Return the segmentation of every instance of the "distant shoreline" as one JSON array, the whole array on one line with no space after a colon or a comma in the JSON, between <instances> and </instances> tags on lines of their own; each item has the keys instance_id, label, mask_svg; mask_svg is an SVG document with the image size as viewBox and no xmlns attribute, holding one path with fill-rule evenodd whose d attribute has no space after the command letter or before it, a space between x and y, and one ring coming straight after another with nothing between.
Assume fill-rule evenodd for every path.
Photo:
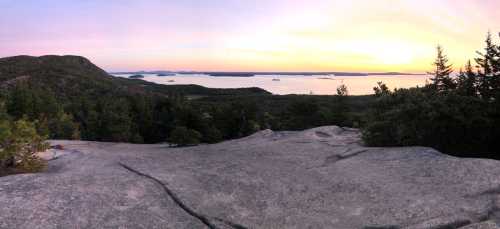
<instances>
[{"instance_id":1,"label":"distant shoreline","mask_svg":"<svg viewBox=\"0 0 500 229\"><path fill-rule=\"evenodd\" d=\"M217 77L252 77L260 75L295 76L320 76L324 75L339 76L367 76L376 75L385 76L408 75L413 75L417 76L424 75L428 75L421 73L410 73L392 72L370 73L346 72L215 72L181 71L137 71L135 72L110 72L109 74L115 75L134 74L132 75L143 74L154 74L158 75L162 74L166 75L177 74L182 75L197 74L210 76Z\"/></svg>"}]
</instances>

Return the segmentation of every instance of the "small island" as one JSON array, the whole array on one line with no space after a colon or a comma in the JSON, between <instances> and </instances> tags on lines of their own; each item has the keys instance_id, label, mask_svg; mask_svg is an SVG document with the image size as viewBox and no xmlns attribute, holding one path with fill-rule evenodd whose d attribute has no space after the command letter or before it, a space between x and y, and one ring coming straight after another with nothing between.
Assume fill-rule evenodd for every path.
<instances>
[{"instance_id":1,"label":"small island","mask_svg":"<svg viewBox=\"0 0 500 229\"><path fill-rule=\"evenodd\" d=\"M177 74L174 73L160 73L156 75L159 77L174 76Z\"/></svg>"},{"instance_id":2,"label":"small island","mask_svg":"<svg viewBox=\"0 0 500 229\"><path fill-rule=\"evenodd\" d=\"M131 79L142 79L145 77L143 75L137 74L136 75L132 75L127 78Z\"/></svg>"}]
</instances>

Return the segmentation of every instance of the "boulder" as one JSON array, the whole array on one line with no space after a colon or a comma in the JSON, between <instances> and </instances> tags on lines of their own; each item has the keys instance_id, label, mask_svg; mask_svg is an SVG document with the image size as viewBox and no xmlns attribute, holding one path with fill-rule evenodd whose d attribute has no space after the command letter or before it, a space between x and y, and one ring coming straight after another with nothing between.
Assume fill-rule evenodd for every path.
<instances>
[{"instance_id":1,"label":"boulder","mask_svg":"<svg viewBox=\"0 0 500 229\"><path fill-rule=\"evenodd\" d=\"M383 148L369 148L362 146L359 130L329 126L298 132L283 132L263 131L245 138L216 144L182 148L170 148L164 144L144 145L74 141L52 141L52 145L61 145L63 149L52 149L57 156L50 160L47 172L0 177L0 228L237 228L366 228L497 228L500 221L500 162L492 160L455 158L425 147Z\"/></svg>"}]
</instances>

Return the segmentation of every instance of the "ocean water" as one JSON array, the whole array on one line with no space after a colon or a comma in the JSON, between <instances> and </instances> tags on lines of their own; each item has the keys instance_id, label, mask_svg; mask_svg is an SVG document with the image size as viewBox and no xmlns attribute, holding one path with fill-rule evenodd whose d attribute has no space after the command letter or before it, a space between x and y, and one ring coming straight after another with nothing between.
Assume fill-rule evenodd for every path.
<instances>
[{"instance_id":1,"label":"ocean water","mask_svg":"<svg viewBox=\"0 0 500 229\"><path fill-rule=\"evenodd\" d=\"M160 84L171 85L195 84L211 88L229 88L260 87L274 94L284 95L287 94L304 94L327 95L336 94L336 88L343 83L347 86L350 95L362 95L373 94L373 88L381 81L385 83L391 90L395 88L408 88L418 86L424 86L431 76L419 75L392 75L348 76L333 76L323 75L313 76L281 75L277 76L269 75L257 75L253 77L216 77L199 74L178 74L175 76L158 76L154 74L143 74L144 80ZM121 74L123 75L114 75L120 77L127 77L131 75Z\"/></svg>"}]
</instances>

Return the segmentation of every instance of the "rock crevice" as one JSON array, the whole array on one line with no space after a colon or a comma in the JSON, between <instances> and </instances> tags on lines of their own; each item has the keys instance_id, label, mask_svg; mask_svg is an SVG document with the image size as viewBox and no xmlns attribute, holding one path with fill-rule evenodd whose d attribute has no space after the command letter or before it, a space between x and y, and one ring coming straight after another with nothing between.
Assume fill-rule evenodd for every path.
<instances>
[{"instance_id":1,"label":"rock crevice","mask_svg":"<svg viewBox=\"0 0 500 229\"><path fill-rule=\"evenodd\" d=\"M138 175L146 178L151 180L161 186L165 192L175 203L177 205L188 214L200 221L210 229L221 229L212 223L210 219L206 216L197 212L184 203L164 182L152 176L145 173L139 171L123 163L119 163L120 166L129 171ZM214 219L223 223L235 229L248 229L241 225L219 218L214 218Z\"/></svg>"}]
</instances>

